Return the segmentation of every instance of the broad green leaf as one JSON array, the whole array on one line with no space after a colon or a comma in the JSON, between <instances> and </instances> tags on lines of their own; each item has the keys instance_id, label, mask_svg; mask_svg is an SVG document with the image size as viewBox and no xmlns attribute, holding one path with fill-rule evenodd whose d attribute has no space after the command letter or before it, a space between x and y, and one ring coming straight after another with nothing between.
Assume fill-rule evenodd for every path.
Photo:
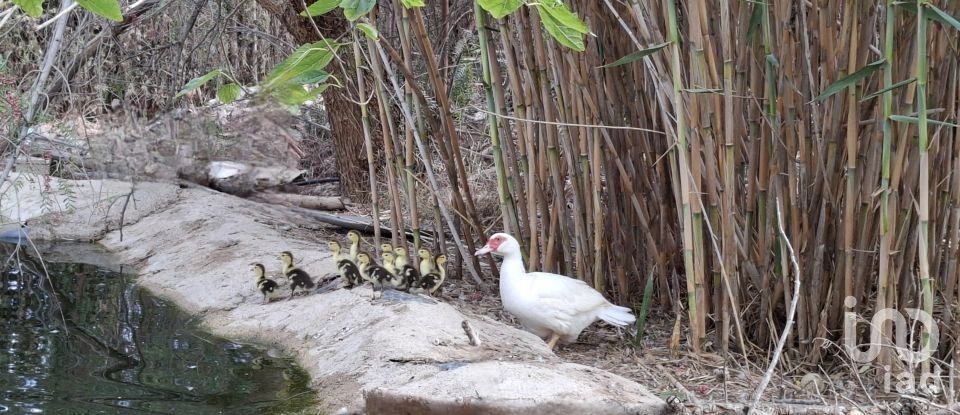
<instances>
[{"instance_id":1,"label":"broad green leaf","mask_svg":"<svg viewBox=\"0 0 960 415\"><path fill-rule=\"evenodd\" d=\"M224 104L228 104L234 101L239 97L241 90L240 86L234 83L231 83L221 86L217 92L217 96L219 101Z\"/></svg>"},{"instance_id":2,"label":"broad green leaf","mask_svg":"<svg viewBox=\"0 0 960 415\"><path fill-rule=\"evenodd\" d=\"M897 122L915 124L919 124L919 118L915 116L891 115L890 119ZM937 125L949 127L960 128L960 125L952 123L930 119L928 119L927 122L932 125Z\"/></svg>"},{"instance_id":3,"label":"broad green leaf","mask_svg":"<svg viewBox=\"0 0 960 415\"><path fill-rule=\"evenodd\" d=\"M122 12L118 0L77 0L78 4L85 9L97 15L116 22L122 22L123 20Z\"/></svg>"},{"instance_id":4,"label":"broad green leaf","mask_svg":"<svg viewBox=\"0 0 960 415\"><path fill-rule=\"evenodd\" d=\"M537 5L549 14L559 23L563 26L582 34L589 33L589 29L586 24L563 3L559 0L546 0Z\"/></svg>"},{"instance_id":5,"label":"broad green leaf","mask_svg":"<svg viewBox=\"0 0 960 415\"><path fill-rule=\"evenodd\" d=\"M925 16L929 19L936 20L940 22L946 26L950 26L957 30L960 30L960 22L956 18L942 10L932 4L928 3L924 6L926 7Z\"/></svg>"},{"instance_id":6,"label":"broad green leaf","mask_svg":"<svg viewBox=\"0 0 960 415\"><path fill-rule=\"evenodd\" d=\"M340 6L343 10L344 15L348 21L352 22L369 13L376 4L376 0L343 0Z\"/></svg>"},{"instance_id":7,"label":"broad green leaf","mask_svg":"<svg viewBox=\"0 0 960 415\"><path fill-rule=\"evenodd\" d=\"M325 82L331 76L328 72L318 69L311 69L291 79L286 83L296 85L315 84Z\"/></svg>"},{"instance_id":8,"label":"broad green leaf","mask_svg":"<svg viewBox=\"0 0 960 415\"><path fill-rule=\"evenodd\" d=\"M571 28L564 25L554 18L548 10L548 7L543 4L538 4L537 7L544 29L561 44L576 51L581 52L585 50L583 34Z\"/></svg>"},{"instance_id":9,"label":"broad green leaf","mask_svg":"<svg viewBox=\"0 0 960 415\"><path fill-rule=\"evenodd\" d=\"M607 68L614 67L634 62L642 58L662 49L671 42L665 42L660 44L628 54L612 63L605 65L599 67L602 68Z\"/></svg>"},{"instance_id":10,"label":"broad green leaf","mask_svg":"<svg viewBox=\"0 0 960 415\"><path fill-rule=\"evenodd\" d=\"M487 11L491 16L497 19L503 18L505 16L510 14L520 8L523 4L523 0L475 0L483 10Z\"/></svg>"},{"instance_id":11,"label":"broad green leaf","mask_svg":"<svg viewBox=\"0 0 960 415\"><path fill-rule=\"evenodd\" d=\"M319 16L327 13L337 8L340 4L342 0L317 0L300 13L300 16L308 17Z\"/></svg>"},{"instance_id":12,"label":"broad green leaf","mask_svg":"<svg viewBox=\"0 0 960 415\"><path fill-rule=\"evenodd\" d=\"M313 100L314 99L327 89L328 85L324 84L317 88L306 90L303 86L297 85L290 85L280 89L270 95L281 103L287 105L300 105L307 101Z\"/></svg>"},{"instance_id":13,"label":"broad green leaf","mask_svg":"<svg viewBox=\"0 0 960 415\"><path fill-rule=\"evenodd\" d=\"M13 0L13 3L22 9L28 16L36 18L42 15L43 11L42 4L43 0Z\"/></svg>"},{"instance_id":14,"label":"broad green leaf","mask_svg":"<svg viewBox=\"0 0 960 415\"><path fill-rule=\"evenodd\" d=\"M334 58L334 54L339 45L326 41L317 41L319 42L310 43L303 45L295 51L286 59L274 68L267 76L263 84L265 88L276 87L289 82L294 79L309 73L312 71L321 70Z\"/></svg>"},{"instance_id":15,"label":"broad green leaf","mask_svg":"<svg viewBox=\"0 0 960 415\"><path fill-rule=\"evenodd\" d=\"M882 89L863 97L859 102L863 102L885 93L910 84L916 81L916 78L911 78L906 80L893 84L888 87Z\"/></svg>"},{"instance_id":16,"label":"broad green leaf","mask_svg":"<svg viewBox=\"0 0 960 415\"><path fill-rule=\"evenodd\" d=\"M371 25L366 23L357 23L357 29L361 30L366 36L368 38L372 40L377 40L379 36L377 29Z\"/></svg>"},{"instance_id":17,"label":"broad green leaf","mask_svg":"<svg viewBox=\"0 0 960 415\"><path fill-rule=\"evenodd\" d=\"M865 66L853 73L835 82L826 88L825 91L815 98L816 101L821 101L841 91L867 77L884 65L885 60L881 59Z\"/></svg>"},{"instance_id":18,"label":"broad green leaf","mask_svg":"<svg viewBox=\"0 0 960 415\"><path fill-rule=\"evenodd\" d=\"M401 0L402 5L406 8L408 9L418 7L425 7L425 3L424 0Z\"/></svg>"},{"instance_id":19,"label":"broad green leaf","mask_svg":"<svg viewBox=\"0 0 960 415\"><path fill-rule=\"evenodd\" d=\"M215 69L199 77L193 79L188 82L175 96L175 98L186 94L204 85L211 80L221 75L222 73L219 69Z\"/></svg>"}]
</instances>

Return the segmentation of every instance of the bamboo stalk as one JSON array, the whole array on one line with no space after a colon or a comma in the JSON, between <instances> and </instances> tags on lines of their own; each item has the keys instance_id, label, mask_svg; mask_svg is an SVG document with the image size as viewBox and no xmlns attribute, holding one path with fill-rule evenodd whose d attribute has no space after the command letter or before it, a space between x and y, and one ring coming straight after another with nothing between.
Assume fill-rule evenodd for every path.
<instances>
[{"instance_id":1,"label":"bamboo stalk","mask_svg":"<svg viewBox=\"0 0 960 415\"><path fill-rule=\"evenodd\" d=\"M930 253L928 245L929 241L930 211L930 185L929 181L930 171L928 145L927 84L928 67L927 60L927 30L928 20L924 11L925 2L917 1L917 15L916 94L918 117L919 185L919 226L917 231L918 245L917 253L918 257L919 276L921 287L921 304L923 311L933 316L933 295L931 284L929 257ZM921 347L928 347L931 340L928 326L924 325L921 335ZM922 373L926 374L930 373L930 362L927 358L922 364Z\"/></svg>"}]
</instances>

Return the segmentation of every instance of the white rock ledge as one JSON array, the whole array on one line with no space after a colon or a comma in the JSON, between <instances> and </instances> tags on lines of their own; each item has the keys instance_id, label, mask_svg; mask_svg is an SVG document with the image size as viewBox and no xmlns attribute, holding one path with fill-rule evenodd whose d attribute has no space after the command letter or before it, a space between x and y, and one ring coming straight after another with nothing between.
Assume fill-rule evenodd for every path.
<instances>
[{"instance_id":1,"label":"white rock ledge","mask_svg":"<svg viewBox=\"0 0 960 415\"><path fill-rule=\"evenodd\" d=\"M188 312L202 316L206 328L216 335L277 347L293 354L310 375L326 410L366 408L367 414L666 414L669 406L639 384L609 372L560 360L534 335L482 316L465 314L442 301L388 291L384 298L372 303L370 288L335 289L286 301L287 288L280 278L283 300L262 306L249 269L253 262L265 263L270 274L279 274L278 252L289 250L297 255L298 264L316 278L335 273L329 252L321 245L284 235L284 225L305 223L305 219L288 215L285 210L202 189L182 189L169 184L140 183L124 216L123 241L119 232L119 213L131 185L114 181L81 181L57 184L52 192L40 193L44 181L21 174L18 191L1 186L0 213L9 218L30 219L31 234L34 238L95 240L139 268L139 283L159 296L172 300ZM61 187L73 187L69 209L44 210L44 197L67 205ZM460 324L467 319L483 339L481 346L471 346Z\"/></svg>"}]
</instances>

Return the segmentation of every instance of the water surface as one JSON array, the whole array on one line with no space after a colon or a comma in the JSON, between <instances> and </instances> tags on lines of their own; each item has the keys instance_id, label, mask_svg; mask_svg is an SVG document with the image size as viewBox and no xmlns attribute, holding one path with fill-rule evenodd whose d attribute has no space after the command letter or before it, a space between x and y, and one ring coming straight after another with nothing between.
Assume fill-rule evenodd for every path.
<instances>
[{"instance_id":1,"label":"water surface","mask_svg":"<svg viewBox=\"0 0 960 415\"><path fill-rule=\"evenodd\" d=\"M50 278L44 277L43 266L26 246L18 250L8 245L1 245L0 252L5 260L0 287L0 413L103 414L272 414L305 412L316 403L316 394L307 387L309 377L289 359L275 358L255 348L215 337L198 329L188 317L173 306L132 285L130 276L100 267L75 263L45 263Z\"/></svg>"}]
</instances>

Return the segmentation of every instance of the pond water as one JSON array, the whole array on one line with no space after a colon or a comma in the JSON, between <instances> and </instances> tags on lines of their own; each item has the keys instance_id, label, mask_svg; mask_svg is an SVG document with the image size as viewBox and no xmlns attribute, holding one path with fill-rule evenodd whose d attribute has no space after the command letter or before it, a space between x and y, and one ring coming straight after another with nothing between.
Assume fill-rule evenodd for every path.
<instances>
[{"instance_id":1,"label":"pond water","mask_svg":"<svg viewBox=\"0 0 960 415\"><path fill-rule=\"evenodd\" d=\"M215 337L197 328L186 315L173 306L132 285L130 276L95 266L72 263L42 263L30 254L31 248L0 245L0 253L6 259L0 281L0 413L101 414L264 414L306 413L317 404L316 393L308 388L308 375L289 359L273 357L255 348ZM43 276L45 264L50 279Z\"/></svg>"}]
</instances>

